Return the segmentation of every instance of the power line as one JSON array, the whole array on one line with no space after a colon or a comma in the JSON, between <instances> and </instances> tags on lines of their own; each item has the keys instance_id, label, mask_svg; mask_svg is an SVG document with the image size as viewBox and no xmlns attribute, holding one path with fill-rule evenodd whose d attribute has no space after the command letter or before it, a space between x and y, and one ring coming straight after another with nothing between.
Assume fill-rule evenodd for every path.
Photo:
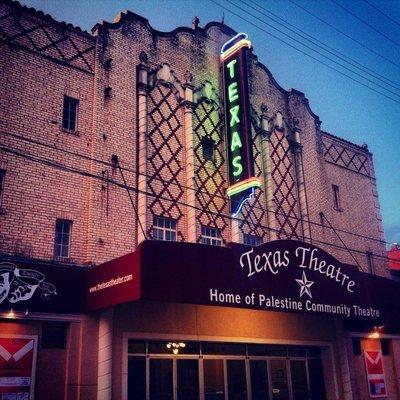
<instances>
[{"instance_id":1,"label":"power line","mask_svg":"<svg viewBox=\"0 0 400 400\"><path fill-rule=\"evenodd\" d=\"M331 0L332 2L359 21L386 39L391 42L398 47L400 47L400 44L392 39L384 33L378 30L373 26L368 23L351 11L336 1L335 0Z\"/></svg>"},{"instance_id":2,"label":"power line","mask_svg":"<svg viewBox=\"0 0 400 400\"><path fill-rule=\"evenodd\" d=\"M271 25L267 25L271 28L277 31L282 34L286 37L314 52L326 59L338 65L353 74L371 83L379 88L384 90L396 96L400 96L398 89L395 92L387 88L362 75L350 68L343 64L328 56L300 41L292 36L287 34L282 30ZM225 0L229 3L241 11L247 12L244 9L229 0ZM265 24L264 20L253 14L246 12L248 14L256 19L262 23ZM334 54L334 56L340 59L344 59L340 57ZM253 26L257 27L262 30L263 29L253 24ZM254 11L258 12L258 11L251 7ZM299 36L303 36L297 33L295 33ZM327 50L323 50L325 51L333 53ZM320 48L322 46L317 46ZM370 88L369 86L366 87Z\"/></svg>"},{"instance_id":3,"label":"power line","mask_svg":"<svg viewBox=\"0 0 400 400\"><path fill-rule=\"evenodd\" d=\"M0 129L0 133L13 137L19 140L23 140L35 144L40 145L53 150L60 151L66 154L78 157L110 167L116 167L113 163L97 159L77 152L73 152L68 150L59 148L46 143L23 136L8 132L2 131ZM263 212L271 213L275 215L280 215L286 218L298 220L319 227L326 228L325 225L309 219L294 217L280 211L272 210L265 207L252 206L254 208ZM338 228L334 228L339 232L368 240L390 245L392 243L376 238L370 237ZM158 180L164 183L167 182L159 177L155 178L151 175L139 173L138 171L125 167L120 166L122 170L146 177ZM206 202L203 195L203 192L196 188L186 186L180 183L178 184L171 182L170 183L184 189L199 192L202 196L204 202ZM226 200L226 197L213 192L213 197L224 200ZM203 165L194 164L199 168L204 168Z\"/></svg>"},{"instance_id":4,"label":"power line","mask_svg":"<svg viewBox=\"0 0 400 400\"><path fill-rule=\"evenodd\" d=\"M117 165L124 183L124 185L128 193L128 194L132 207L133 208L141 230L143 235L144 239L147 239L147 237L142 224L139 216L138 211L133 200L129 189L126 180L117 155L113 155L113 160L116 165Z\"/></svg>"},{"instance_id":5,"label":"power line","mask_svg":"<svg viewBox=\"0 0 400 400\"><path fill-rule=\"evenodd\" d=\"M385 13L380 9L374 5L374 4L367 0L362 0L366 3L371 7L373 8L384 16L391 21L399 26L400 26L400 23Z\"/></svg>"},{"instance_id":6,"label":"power line","mask_svg":"<svg viewBox=\"0 0 400 400\"><path fill-rule=\"evenodd\" d=\"M288 1L305 12L337 32L354 42L371 53L381 58L395 66L400 69L400 64L396 63L385 56L379 53L373 49L365 45L351 36L335 27L334 25L324 20L310 11L304 7L298 4L293 0L286 0Z\"/></svg>"},{"instance_id":7,"label":"power line","mask_svg":"<svg viewBox=\"0 0 400 400\"><path fill-rule=\"evenodd\" d=\"M265 29L260 27L256 25L251 21L243 17L239 14L213 0L209 0L213 3L239 18L245 21L260 30L266 33L272 37L280 41L290 47L323 65L332 70L342 75L374 92L379 94L392 101L400 105L400 101L397 100L371 87L359 80L335 68L323 61L307 53ZM246 11L236 6L244 12ZM311 49L313 51L318 53L318 51ZM352 71L353 74L358 75L358 74ZM304 47L309 47L303 44L302 44ZM260 18L254 17L258 20ZM343 67L347 70L349 68ZM367 78L361 77L365 80ZM375 85L380 86L375 83ZM333 60L335 63L337 62Z\"/></svg>"},{"instance_id":8,"label":"power line","mask_svg":"<svg viewBox=\"0 0 400 400\"><path fill-rule=\"evenodd\" d=\"M9 153L37 162L71 173L76 173L80 175L97 179L101 181L106 181L121 188L130 190L147 195L151 197L156 197L162 200L173 202L180 205L223 217L224 218L245 221L240 218L233 218L232 216L200 208L193 205L172 199L167 198L161 195L157 195L149 192L140 190L131 186L127 186L111 179L106 179L105 177L96 175L91 173L67 166L61 163L41 157L22 152L18 149L8 148L4 146L0 146L0 150ZM312 241L342 250L351 251L365 256L365 251L351 248L347 248L337 245L316 239ZM259 224L262 229L278 233L278 230L261 224ZM386 261L391 260L388 256L383 256L379 254L371 253L376 257Z\"/></svg>"},{"instance_id":9,"label":"power line","mask_svg":"<svg viewBox=\"0 0 400 400\"><path fill-rule=\"evenodd\" d=\"M292 24L283 18L258 4L254 0L249 0L252 4L256 5L259 9L263 10L275 17L272 17L261 11L257 10L252 6L243 2L246 6L261 14L271 20L281 25L283 24L290 27L285 27L285 28L316 46L358 69L380 81L384 84L392 87L397 90L400 89L400 84L363 65L356 60L350 57L336 49L328 45L317 38L307 33L298 26ZM296 30L290 28L295 26ZM304 34L304 35L298 33L300 32Z\"/></svg>"}]
</instances>

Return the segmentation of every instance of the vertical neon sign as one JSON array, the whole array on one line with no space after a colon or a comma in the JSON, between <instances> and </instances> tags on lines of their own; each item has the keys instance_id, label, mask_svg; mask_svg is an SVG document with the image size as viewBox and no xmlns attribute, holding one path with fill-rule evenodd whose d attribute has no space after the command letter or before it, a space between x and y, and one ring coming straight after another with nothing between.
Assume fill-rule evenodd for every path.
<instances>
[{"instance_id":1,"label":"vertical neon sign","mask_svg":"<svg viewBox=\"0 0 400 400\"><path fill-rule=\"evenodd\" d=\"M252 149L252 140L249 109L249 101L247 67L247 62L248 52L251 47L251 43L247 38L247 34L240 33L222 45L220 58L223 66L223 74L225 97L225 120L227 143L227 151L229 167L229 177L230 185L227 190L227 194L231 202L231 212L234 217L239 213L244 203L252 197L256 188L261 186L260 180L254 176L254 169Z\"/></svg>"}]
</instances>

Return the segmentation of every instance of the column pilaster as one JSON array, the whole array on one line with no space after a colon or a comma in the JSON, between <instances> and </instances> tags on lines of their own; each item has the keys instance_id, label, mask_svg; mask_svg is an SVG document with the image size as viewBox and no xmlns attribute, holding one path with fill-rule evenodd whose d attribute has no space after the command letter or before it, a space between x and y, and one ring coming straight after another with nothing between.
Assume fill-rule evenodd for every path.
<instances>
[{"instance_id":1,"label":"column pilaster","mask_svg":"<svg viewBox=\"0 0 400 400\"><path fill-rule=\"evenodd\" d=\"M149 88L148 83L149 66L147 64L147 56L143 51L140 55L141 64L140 64L137 69L138 110L138 212L139 220L137 224L137 244L146 239L145 234L147 231L147 193L147 137L147 97ZM142 227L144 231L143 234Z\"/></svg>"},{"instance_id":2,"label":"column pilaster","mask_svg":"<svg viewBox=\"0 0 400 400\"><path fill-rule=\"evenodd\" d=\"M276 224L273 197L273 192L271 172L271 166L269 152L270 154L270 140L272 132L272 119L267 114L268 110L266 105L262 104L261 109L262 112L261 117L260 129L262 158L264 174L263 181L266 205L267 213L267 223L269 230L268 235L271 240L277 240L276 229Z\"/></svg>"},{"instance_id":3,"label":"column pilaster","mask_svg":"<svg viewBox=\"0 0 400 400\"><path fill-rule=\"evenodd\" d=\"M186 209L187 227L187 238L189 242L196 242L196 211L195 207L196 201L196 192L195 177L194 173L195 169L194 160L194 148L193 125L193 109L194 111L193 93L192 76L188 71L185 75L186 82L183 86L184 90L184 100L183 104L184 108L184 124L185 146L185 155L186 163L185 167L186 173L187 211Z\"/></svg>"}]
</instances>

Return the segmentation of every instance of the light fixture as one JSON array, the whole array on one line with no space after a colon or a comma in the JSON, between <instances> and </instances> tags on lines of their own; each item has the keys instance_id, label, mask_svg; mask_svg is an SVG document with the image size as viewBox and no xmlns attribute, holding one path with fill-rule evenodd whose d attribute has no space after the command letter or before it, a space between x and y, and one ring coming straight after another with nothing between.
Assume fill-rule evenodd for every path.
<instances>
[{"instance_id":1,"label":"light fixture","mask_svg":"<svg viewBox=\"0 0 400 400\"><path fill-rule=\"evenodd\" d=\"M10 309L10 310L7 315L8 318L14 318L15 316L15 314L13 310L14 309Z\"/></svg>"},{"instance_id":2,"label":"light fixture","mask_svg":"<svg viewBox=\"0 0 400 400\"><path fill-rule=\"evenodd\" d=\"M169 349L171 349L174 355L178 354L180 349L182 349L186 347L186 344L182 342L177 343L175 342L170 342L165 346Z\"/></svg>"},{"instance_id":3,"label":"light fixture","mask_svg":"<svg viewBox=\"0 0 400 400\"><path fill-rule=\"evenodd\" d=\"M372 331L368 336L368 338L373 339L379 339L381 335L381 332L384 326L374 326Z\"/></svg>"}]
</instances>

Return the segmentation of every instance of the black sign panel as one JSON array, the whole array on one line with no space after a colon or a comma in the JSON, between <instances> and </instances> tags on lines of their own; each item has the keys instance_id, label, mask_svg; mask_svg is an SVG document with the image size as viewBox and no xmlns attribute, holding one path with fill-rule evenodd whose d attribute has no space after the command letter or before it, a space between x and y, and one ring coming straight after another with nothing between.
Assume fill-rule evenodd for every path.
<instances>
[{"instance_id":1,"label":"black sign panel","mask_svg":"<svg viewBox=\"0 0 400 400\"><path fill-rule=\"evenodd\" d=\"M42 312L73 313L79 313L83 312L86 282L86 269L75 267L66 267L58 265L33 265L25 263L0 262L0 309L7 311L11 310L15 311Z\"/></svg>"},{"instance_id":2,"label":"black sign panel","mask_svg":"<svg viewBox=\"0 0 400 400\"><path fill-rule=\"evenodd\" d=\"M392 316L400 316L400 306L397 300L400 284L391 280L360 272L354 267L342 264L332 256L320 248L304 242L287 240L279 240L255 247L233 244L231 248L226 248L186 243L145 242L141 247L141 299L247 308L285 312L315 313L352 319L369 319L375 321Z\"/></svg>"}]
</instances>

